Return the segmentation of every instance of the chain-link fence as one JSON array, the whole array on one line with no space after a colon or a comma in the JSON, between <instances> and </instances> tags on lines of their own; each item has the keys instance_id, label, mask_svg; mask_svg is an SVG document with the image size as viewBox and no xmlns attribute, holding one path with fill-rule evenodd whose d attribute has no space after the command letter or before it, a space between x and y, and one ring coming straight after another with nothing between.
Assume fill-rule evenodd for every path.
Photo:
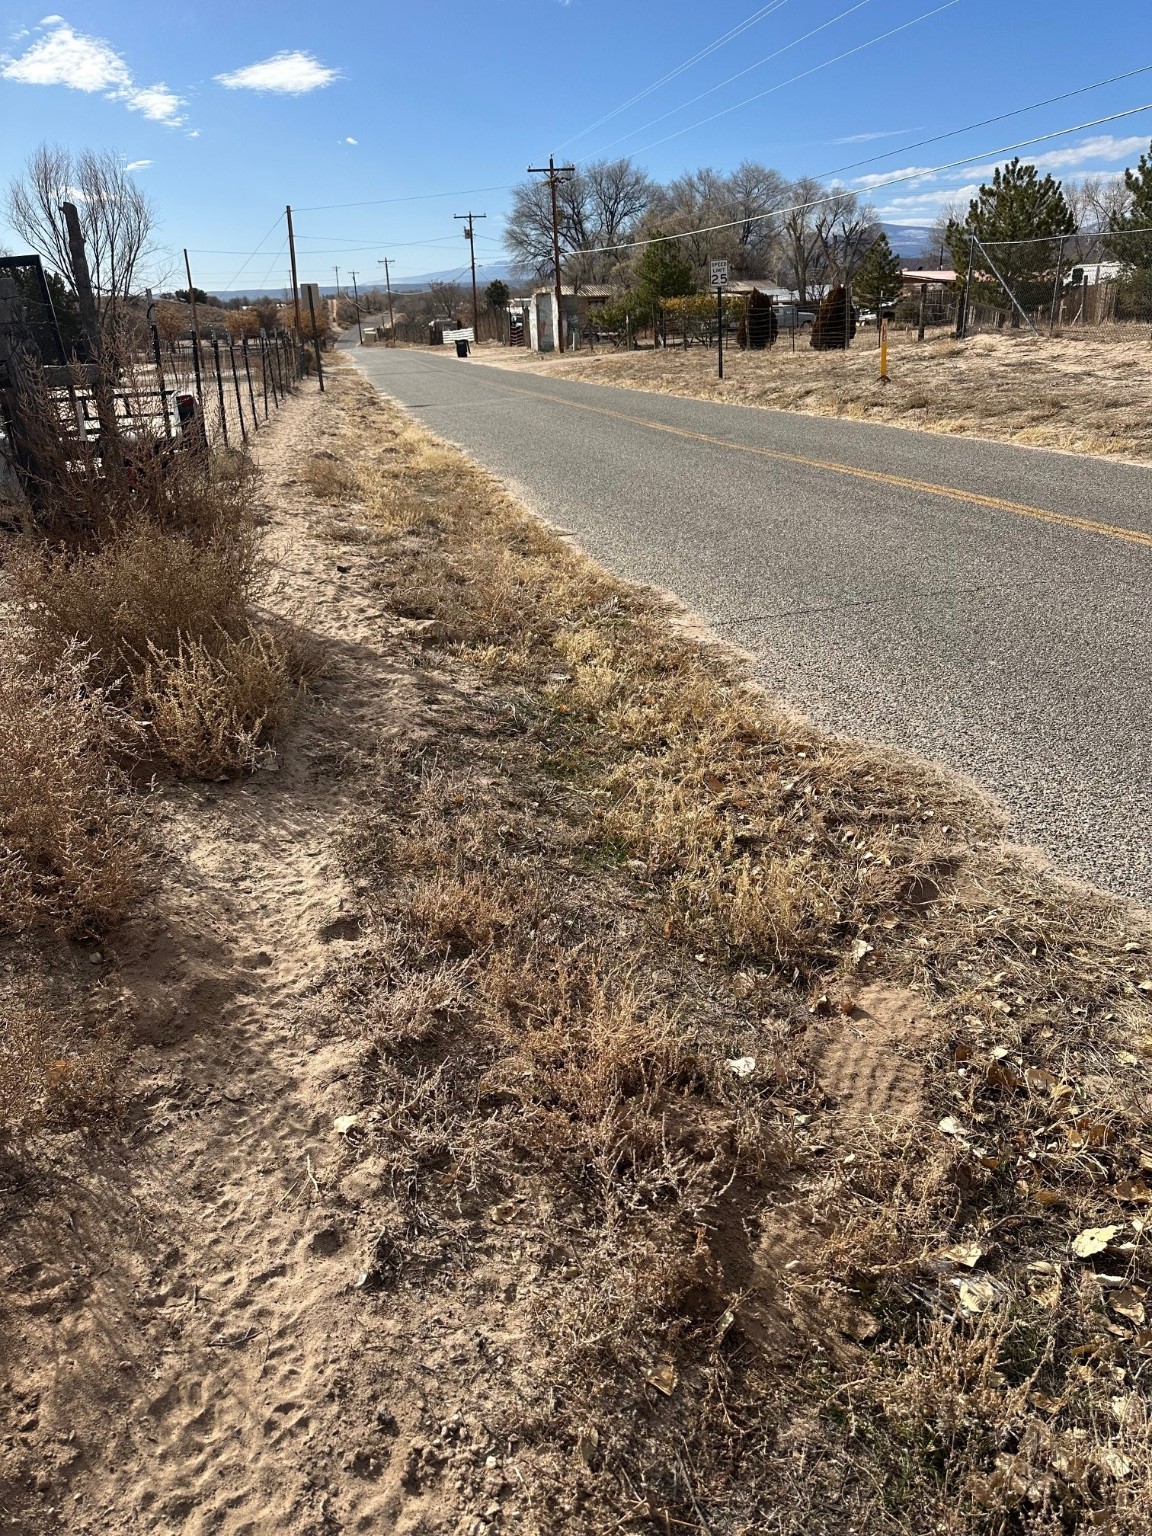
<instances>
[{"instance_id":1,"label":"chain-link fence","mask_svg":"<svg viewBox=\"0 0 1152 1536\"><path fill-rule=\"evenodd\" d=\"M1102 339L1136 339L1152 325L1152 229L1074 234L1016 241L986 241L971 237L968 269L958 276L963 284L959 329L966 335L1007 328L1024 329L1043 335L1091 334Z\"/></svg>"}]
</instances>

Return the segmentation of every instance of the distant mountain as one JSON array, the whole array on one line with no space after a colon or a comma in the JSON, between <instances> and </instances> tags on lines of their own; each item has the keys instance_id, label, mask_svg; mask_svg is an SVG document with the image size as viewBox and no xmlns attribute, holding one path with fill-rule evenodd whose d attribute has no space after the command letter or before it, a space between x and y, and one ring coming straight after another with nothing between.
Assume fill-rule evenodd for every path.
<instances>
[{"instance_id":1,"label":"distant mountain","mask_svg":"<svg viewBox=\"0 0 1152 1536\"><path fill-rule=\"evenodd\" d=\"M888 238L894 253L904 258L918 258L926 253L929 236L929 226L882 223L881 228Z\"/></svg>"}]
</instances>

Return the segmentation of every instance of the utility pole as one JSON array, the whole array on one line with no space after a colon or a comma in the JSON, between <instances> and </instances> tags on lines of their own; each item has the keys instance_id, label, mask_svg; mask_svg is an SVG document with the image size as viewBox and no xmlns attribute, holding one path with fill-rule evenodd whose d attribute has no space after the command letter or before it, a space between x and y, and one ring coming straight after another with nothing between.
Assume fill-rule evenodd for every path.
<instances>
[{"instance_id":1,"label":"utility pole","mask_svg":"<svg viewBox=\"0 0 1152 1536\"><path fill-rule=\"evenodd\" d=\"M356 270L351 270L351 274L354 292L354 299L359 340L360 345L363 345L363 333L362 329L358 296L357 275Z\"/></svg>"},{"instance_id":2,"label":"utility pole","mask_svg":"<svg viewBox=\"0 0 1152 1536\"><path fill-rule=\"evenodd\" d=\"M302 327L293 223L291 205L286 205L287 228L291 268L291 276L297 344L302 342Z\"/></svg>"},{"instance_id":3,"label":"utility pole","mask_svg":"<svg viewBox=\"0 0 1152 1536\"><path fill-rule=\"evenodd\" d=\"M548 167L528 167L528 174L547 175L550 189L555 282L557 343L558 349L562 354L565 350L565 342L559 238L559 214L557 196L557 188L575 174L575 165L556 167L554 157L550 155Z\"/></svg>"},{"instance_id":4,"label":"utility pole","mask_svg":"<svg viewBox=\"0 0 1152 1536\"><path fill-rule=\"evenodd\" d=\"M473 321L474 339L478 341L478 309L476 267L474 240L474 219L479 218L483 219L488 216L484 214L475 215L470 211L464 215L454 215L455 220L467 220L463 236L469 241L470 247Z\"/></svg>"},{"instance_id":5,"label":"utility pole","mask_svg":"<svg viewBox=\"0 0 1152 1536\"><path fill-rule=\"evenodd\" d=\"M339 267L335 265L334 269L336 282L336 296L338 300L340 295Z\"/></svg>"},{"instance_id":6,"label":"utility pole","mask_svg":"<svg viewBox=\"0 0 1152 1536\"><path fill-rule=\"evenodd\" d=\"M385 265L386 285L390 327L393 333L394 340L394 324L392 292L390 282L390 269L389 258L380 258L377 263Z\"/></svg>"}]
</instances>

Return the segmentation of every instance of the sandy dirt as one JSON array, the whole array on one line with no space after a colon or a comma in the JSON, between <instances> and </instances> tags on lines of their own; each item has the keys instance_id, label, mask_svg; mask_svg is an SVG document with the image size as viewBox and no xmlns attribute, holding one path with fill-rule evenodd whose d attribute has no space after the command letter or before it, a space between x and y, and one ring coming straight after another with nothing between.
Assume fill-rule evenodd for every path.
<instances>
[{"instance_id":1,"label":"sandy dirt","mask_svg":"<svg viewBox=\"0 0 1152 1536\"><path fill-rule=\"evenodd\" d=\"M718 380L715 351L704 347L585 352L560 357L491 346L477 348L477 361L557 376L748 405L888 423L931 431L1147 461L1152 460L1152 345L1143 331L1130 340L981 335L961 344L946 336L917 344L913 333L894 332L889 349L890 384L880 382L875 333L861 331L848 353L816 353L800 338L793 353L786 337L765 353L727 352L724 381Z\"/></svg>"},{"instance_id":2,"label":"sandy dirt","mask_svg":"<svg viewBox=\"0 0 1152 1536\"><path fill-rule=\"evenodd\" d=\"M388 655L377 602L358 579L356 550L335 556L313 538L291 467L324 442L313 396L283 410L257 449L270 495L270 535L282 558L278 604L329 641L329 671L272 771L241 781L163 793L157 809L165 855L148 908L107 946L100 969L139 1045L127 1089L129 1135L53 1144L51 1169L42 1145L4 1171L1 1417L4 1422L0 1517L13 1532L263 1533L408 1530L407 1506L423 1504L406 1461L421 1410L418 1384L395 1391L396 1361L418 1347L401 1326L370 1315L355 1287L366 1245L355 1173L334 1123L356 1097L349 1082L361 1043L345 1038L325 992L339 955L358 943L356 899L340 878L331 846L359 802L358 767L395 731L411 730L419 710L417 679Z\"/></svg>"}]
</instances>

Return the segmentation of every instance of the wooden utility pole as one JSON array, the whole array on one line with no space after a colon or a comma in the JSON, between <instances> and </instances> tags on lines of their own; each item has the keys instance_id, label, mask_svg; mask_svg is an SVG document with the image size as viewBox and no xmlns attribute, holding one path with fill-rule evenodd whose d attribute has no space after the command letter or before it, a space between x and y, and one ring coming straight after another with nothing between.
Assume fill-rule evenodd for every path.
<instances>
[{"instance_id":1,"label":"wooden utility pole","mask_svg":"<svg viewBox=\"0 0 1152 1536\"><path fill-rule=\"evenodd\" d=\"M487 214L474 215L470 210L466 215L455 215L453 219L466 221L464 236L470 243L472 302L474 339L478 342L478 307L475 250L474 243L474 220L478 218L485 219Z\"/></svg>"},{"instance_id":2,"label":"wooden utility pole","mask_svg":"<svg viewBox=\"0 0 1152 1536\"><path fill-rule=\"evenodd\" d=\"M528 167L528 174L547 175L550 189L555 282L557 345L562 354L565 350L565 332L563 310L559 234L559 214L557 194L557 188L575 174L575 165L556 167L554 157L550 155L548 167Z\"/></svg>"},{"instance_id":3,"label":"wooden utility pole","mask_svg":"<svg viewBox=\"0 0 1152 1536\"><path fill-rule=\"evenodd\" d=\"M81 322L91 360L99 364L101 357L101 334L84 241L77 208L72 202L64 202L61 207L67 229L70 262Z\"/></svg>"},{"instance_id":4,"label":"wooden utility pole","mask_svg":"<svg viewBox=\"0 0 1152 1536\"><path fill-rule=\"evenodd\" d=\"M354 292L354 298L357 326L359 337L359 342L362 347L363 343L363 336L358 295L357 274L356 270L351 270L351 275Z\"/></svg>"},{"instance_id":5,"label":"wooden utility pole","mask_svg":"<svg viewBox=\"0 0 1152 1536\"><path fill-rule=\"evenodd\" d=\"M291 205L286 205L287 228L291 268L291 276L295 322L295 326L298 345L302 339L302 327L293 223Z\"/></svg>"},{"instance_id":6,"label":"wooden utility pole","mask_svg":"<svg viewBox=\"0 0 1152 1536\"><path fill-rule=\"evenodd\" d=\"M377 263L385 265L386 286L390 327L393 333L393 341L395 328L392 293L390 282L390 263L389 258L380 258Z\"/></svg>"}]
</instances>

